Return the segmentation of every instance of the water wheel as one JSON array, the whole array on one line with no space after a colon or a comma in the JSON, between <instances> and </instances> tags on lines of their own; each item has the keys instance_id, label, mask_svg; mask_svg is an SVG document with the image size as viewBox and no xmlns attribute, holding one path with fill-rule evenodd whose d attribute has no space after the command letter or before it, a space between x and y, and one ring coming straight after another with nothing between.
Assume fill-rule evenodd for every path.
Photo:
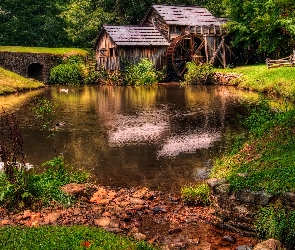
<instances>
[{"instance_id":1,"label":"water wheel","mask_svg":"<svg viewBox=\"0 0 295 250\"><path fill-rule=\"evenodd\" d=\"M204 61L205 53L205 41L196 35L194 34L189 34L187 35L180 36L174 39L170 45L167 50L167 71L168 77L172 80L183 80L184 75L186 72L186 63L192 61L199 62Z\"/></svg>"}]
</instances>

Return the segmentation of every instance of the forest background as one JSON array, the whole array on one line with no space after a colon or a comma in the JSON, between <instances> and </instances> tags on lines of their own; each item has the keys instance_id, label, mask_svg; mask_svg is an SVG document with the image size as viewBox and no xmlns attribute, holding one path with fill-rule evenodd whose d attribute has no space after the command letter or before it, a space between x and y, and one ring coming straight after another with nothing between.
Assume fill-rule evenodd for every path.
<instances>
[{"instance_id":1,"label":"forest background","mask_svg":"<svg viewBox=\"0 0 295 250\"><path fill-rule=\"evenodd\" d=\"M51 47L69 47L92 48L95 39L103 24L132 25L138 25L152 4L165 4L178 5L201 6L206 7L214 16L231 18L227 26L232 36L234 45L246 48L250 46L261 53L266 53L277 57L290 55L295 46L295 1L283 0L172 0L53 0L49 1L35 0L0 0L0 45L5 45Z\"/></svg>"}]
</instances>

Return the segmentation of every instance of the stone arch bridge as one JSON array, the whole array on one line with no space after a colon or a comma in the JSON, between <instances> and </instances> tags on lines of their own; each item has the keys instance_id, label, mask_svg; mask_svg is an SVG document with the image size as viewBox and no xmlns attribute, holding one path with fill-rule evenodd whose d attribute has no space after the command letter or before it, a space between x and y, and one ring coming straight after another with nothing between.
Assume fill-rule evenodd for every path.
<instances>
[{"instance_id":1,"label":"stone arch bridge","mask_svg":"<svg viewBox=\"0 0 295 250\"><path fill-rule=\"evenodd\" d=\"M50 70L60 62L63 56L64 55L59 55L47 53L39 53L17 52L9 52L3 51L5 52L0 52L0 67L5 69L16 73L24 77L31 78L38 80L47 84L49 80Z\"/></svg>"}]
</instances>

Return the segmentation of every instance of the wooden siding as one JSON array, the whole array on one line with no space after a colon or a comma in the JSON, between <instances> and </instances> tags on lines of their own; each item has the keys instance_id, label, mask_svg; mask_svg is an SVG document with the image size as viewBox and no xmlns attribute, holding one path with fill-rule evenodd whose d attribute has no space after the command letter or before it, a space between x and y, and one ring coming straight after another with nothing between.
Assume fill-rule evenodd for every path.
<instances>
[{"instance_id":1,"label":"wooden siding","mask_svg":"<svg viewBox=\"0 0 295 250\"><path fill-rule=\"evenodd\" d=\"M150 47L133 47L121 46L123 47L119 47L120 62L121 62L120 66L120 70L124 70L124 61L126 61L131 62L135 64L139 62L141 58L147 58L151 60L154 64L157 69L161 70L166 64L165 52L166 52L168 46Z\"/></svg>"},{"instance_id":2,"label":"wooden siding","mask_svg":"<svg viewBox=\"0 0 295 250\"><path fill-rule=\"evenodd\" d=\"M97 70L102 70L100 69L104 68L108 70L119 70L120 63L119 65L118 50L117 46L115 43L110 37L105 30L102 30L102 31L97 42L95 50L95 54L97 65ZM111 52L112 49L112 54Z\"/></svg>"}]
</instances>

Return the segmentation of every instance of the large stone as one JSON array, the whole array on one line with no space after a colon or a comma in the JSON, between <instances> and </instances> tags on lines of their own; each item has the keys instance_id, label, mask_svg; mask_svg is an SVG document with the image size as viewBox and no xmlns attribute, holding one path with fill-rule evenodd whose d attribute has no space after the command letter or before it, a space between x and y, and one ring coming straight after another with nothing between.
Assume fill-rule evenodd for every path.
<instances>
[{"instance_id":1,"label":"large stone","mask_svg":"<svg viewBox=\"0 0 295 250\"><path fill-rule=\"evenodd\" d=\"M108 217L101 217L101 218L94 220L95 224L100 227L108 227L110 225L111 219Z\"/></svg>"},{"instance_id":2,"label":"large stone","mask_svg":"<svg viewBox=\"0 0 295 250\"><path fill-rule=\"evenodd\" d=\"M266 193L261 191L256 192L248 190L244 190L237 192L235 195L236 200L248 203L251 203L259 205L267 205L272 197L272 195Z\"/></svg>"},{"instance_id":3,"label":"large stone","mask_svg":"<svg viewBox=\"0 0 295 250\"><path fill-rule=\"evenodd\" d=\"M280 241L273 239L269 239L267 240L262 242L256 245L253 250L286 250L282 245L280 242Z\"/></svg>"}]
</instances>

